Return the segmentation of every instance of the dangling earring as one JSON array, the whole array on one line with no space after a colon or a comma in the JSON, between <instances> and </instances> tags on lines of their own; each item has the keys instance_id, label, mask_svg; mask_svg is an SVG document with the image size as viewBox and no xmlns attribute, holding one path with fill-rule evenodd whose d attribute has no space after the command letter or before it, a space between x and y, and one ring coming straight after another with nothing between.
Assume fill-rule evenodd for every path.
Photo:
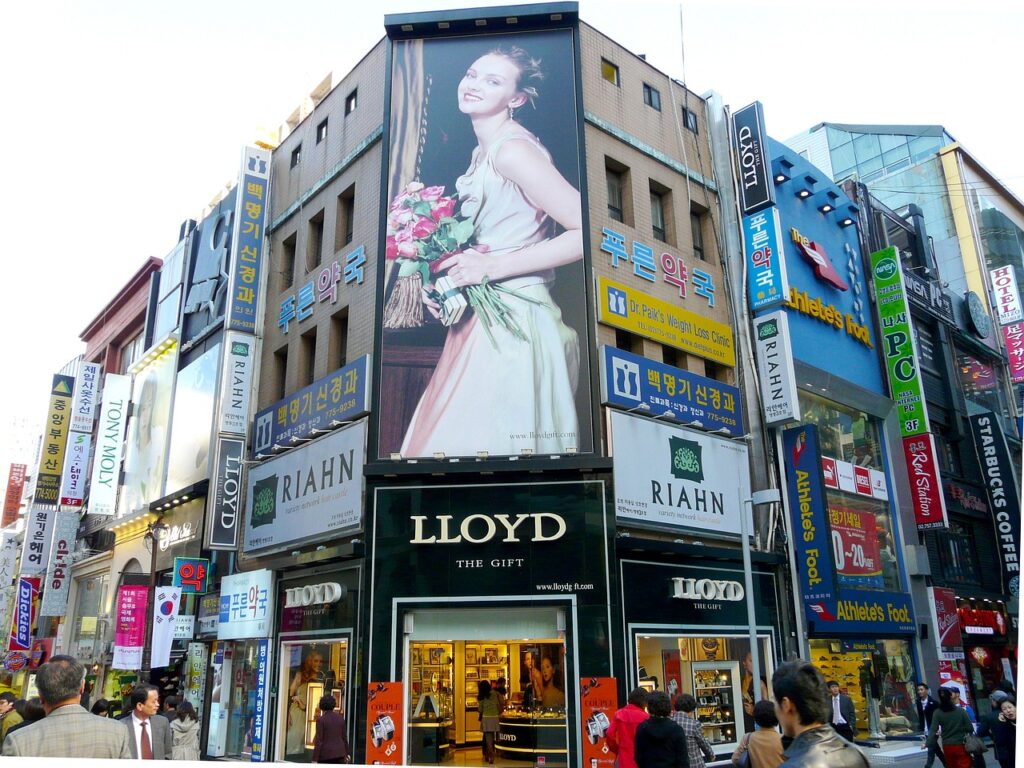
<instances>
[{"instance_id":1,"label":"dangling earring","mask_svg":"<svg viewBox=\"0 0 1024 768\"><path fill-rule=\"evenodd\" d=\"M513 120L514 118L514 108L510 105L508 108L508 116L509 120Z\"/></svg>"}]
</instances>

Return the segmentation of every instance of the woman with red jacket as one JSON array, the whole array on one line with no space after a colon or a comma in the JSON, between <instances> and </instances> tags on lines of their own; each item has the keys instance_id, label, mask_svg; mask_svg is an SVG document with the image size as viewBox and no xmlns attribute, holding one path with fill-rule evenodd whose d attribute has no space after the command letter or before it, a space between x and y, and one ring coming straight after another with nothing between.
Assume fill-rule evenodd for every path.
<instances>
[{"instance_id":1,"label":"woman with red jacket","mask_svg":"<svg viewBox=\"0 0 1024 768\"><path fill-rule=\"evenodd\" d=\"M626 706L616 711L606 735L606 739L608 746L617 757L617 768L637 768L634 755L636 730L639 724L647 720L649 716L645 709L648 693L644 688L636 688L628 695L628 702Z\"/></svg>"}]
</instances>

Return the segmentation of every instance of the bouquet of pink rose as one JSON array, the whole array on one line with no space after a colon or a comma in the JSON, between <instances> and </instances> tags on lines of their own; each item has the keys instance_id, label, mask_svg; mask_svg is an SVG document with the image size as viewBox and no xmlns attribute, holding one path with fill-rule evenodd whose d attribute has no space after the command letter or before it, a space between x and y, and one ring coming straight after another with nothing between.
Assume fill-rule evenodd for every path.
<instances>
[{"instance_id":1,"label":"bouquet of pink rose","mask_svg":"<svg viewBox=\"0 0 1024 768\"><path fill-rule=\"evenodd\" d=\"M458 322L467 304L474 309L492 344L496 344L491 329L492 323L499 323L515 337L525 341L525 336L500 294L511 294L525 301L536 302L500 285L485 282L464 287L465 295L444 276L431 280L431 276L442 261L468 247L474 233L474 225L470 220L455 213L456 197L444 195L444 186L426 187L417 180L406 185L391 203L387 217L386 259L398 263L398 275L384 310L384 326L391 329L417 327L423 324L422 288L433 285L426 293L440 306L440 320L447 326Z\"/></svg>"}]
</instances>

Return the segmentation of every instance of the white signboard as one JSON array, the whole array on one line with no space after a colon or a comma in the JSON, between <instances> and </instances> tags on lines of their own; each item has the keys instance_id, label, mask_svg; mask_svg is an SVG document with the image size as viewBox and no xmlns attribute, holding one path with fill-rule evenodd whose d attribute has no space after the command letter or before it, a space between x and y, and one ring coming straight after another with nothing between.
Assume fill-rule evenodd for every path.
<instances>
[{"instance_id":1,"label":"white signboard","mask_svg":"<svg viewBox=\"0 0 1024 768\"><path fill-rule=\"evenodd\" d=\"M748 450L744 444L644 418L612 411L610 415L614 470L616 518L647 525L698 530L704 534L730 536L739 534L744 503L750 496Z\"/></svg>"},{"instance_id":2,"label":"white signboard","mask_svg":"<svg viewBox=\"0 0 1024 768\"><path fill-rule=\"evenodd\" d=\"M81 507L85 494L86 474L91 445L91 435L85 432L71 431L68 436L60 492L60 505L71 507Z\"/></svg>"},{"instance_id":3,"label":"white signboard","mask_svg":"<svg viewBox=\"0 0 1024 768\"><path fill-rule=\"evenodd\" d=\"M105 379L90 489L88 510L90 514L111 515L115 514L122 451L131 391L131 377L115 374L106 374Z\"/></svg>"},{"instance_id":4,"label":"white signboard","mask_svg":"<svg viewBox=\"0 0 1024 768\"><path fill-rule=\"evenodd\" d=\"M72 511L59 511L54 513L55 519L50 561L47 569L39 611L39 616L62 616L66 614L70 587L72 562L71 555L74 550L79 521L79 513Z\"/></svg>"},{"instance_id":5,"label":"white signboard","mask_svg":"<svg viewBox=\"0 0 1024 768\"><path fill-rule=\"evenodd\" d=\"M56 508L51 505L32 504L26 518L26 522L20 572L20 576L33 576L45 574L49 561L52 536Z\"/></svg>"},{"instance_id":6,"label":"white signboard","mask_svg":"<svg viewBox=\"0 0 1024 768\"><path fill-rule=\"evenodd\" d=\"M1012 264L989 271L994 301L994 309L998 323L1001 326L1021 321L1024 317L1015 272Z\"/></svg>"},{"instance_id":7,"label":"white signboard","mask_svg":"<svg viewBox=\"0 0 1024 768\"><path fill-rule=\"evenodd\" d=\"M246 552L268 549L311 538L326 538L360 528L362 515L362 479L366 439L366 422L361 421L250 469L246 502L246 526L242 549Z\"/></svg>"},{"instance_id":8,"label":"white signboard","mask_svg":"<svg viewBox=\"0 0 1024 768\"><path fill-rule=\"evenodd\" d=\"M765 426L779 425L800 420L799 404L787 316L785 312L780 310L754 319L753 323L757 357L758 378L763 405Z\"/></svg>"},{"instance_id":9,"label":"white signboard","mask_svg":"<svg viewBox=\"0 0 1024 768\"><path fill-rule=\"evenodd\" d=\"M195 615L177 615L175 622L173 639L177 639L192 640L194 636L195 619Z\"/></svg>"},{"instance_id":10,"label":"white signboard","mask_svg":"<svg viewBox=\"0 0 1024 768\"><path fill-rule=\"evenodd\" d=\"M226 576L221 580L220 605L217 636L219 640L262 638L271 637L273 620L273 572L266 569Z\"/></svg>"},{"instance_id":11,"label":"white signboard","mask_svg":"<svg viewBox=\"0 0 1024 768\"><path fill-rule=\"evenodd\" d=\"M97 400L97 388L101 367L99 363L82 363L76 382L70 426L71 430L91 435L95 415Z\"/></svg>"},{"instance_id":12,"label":"white signboard","mask_svg":"<svg viewBox=\"0 0 1024 768\"><path fill-rule=\"evenodd\" d=\"M14 571L18 550L18 535L11 531L5 531L0 536L0 627L11 627L11 618L8 612L12 602L11 598L13 589L11 585L15 575Z\"/></svg>"},{"instance_id":13,"label":"white signboard","mask_svg":"<svg viewBox=\"0 0 1024 768\"><path fill-rule=\"evenodd\" d=\"M231 331L227 335L220 384L220 413L219 432L245 436L250 418L249 413L256 342L255 337Z\"/></svg>"}]
</instances>

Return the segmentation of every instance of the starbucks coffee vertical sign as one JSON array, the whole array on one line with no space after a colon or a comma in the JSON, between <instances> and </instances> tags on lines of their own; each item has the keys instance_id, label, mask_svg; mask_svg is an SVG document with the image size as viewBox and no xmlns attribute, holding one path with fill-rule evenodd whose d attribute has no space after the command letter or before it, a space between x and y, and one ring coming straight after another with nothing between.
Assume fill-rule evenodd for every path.
<instances>
[{"instance_id":1,"label":"starbucks coffee vertical sign","mask_svg":"<svg viewBox=\"0 0 1024 768\"><path fill-rule=\"evenodd\" d=\"M743 503L750 495L747 447L743 444L668 425L649 419L614 412L610 414L613 447L616 518L642 525L699 530L706 535L740 535Z\"/></svg>"}]
</instances>

